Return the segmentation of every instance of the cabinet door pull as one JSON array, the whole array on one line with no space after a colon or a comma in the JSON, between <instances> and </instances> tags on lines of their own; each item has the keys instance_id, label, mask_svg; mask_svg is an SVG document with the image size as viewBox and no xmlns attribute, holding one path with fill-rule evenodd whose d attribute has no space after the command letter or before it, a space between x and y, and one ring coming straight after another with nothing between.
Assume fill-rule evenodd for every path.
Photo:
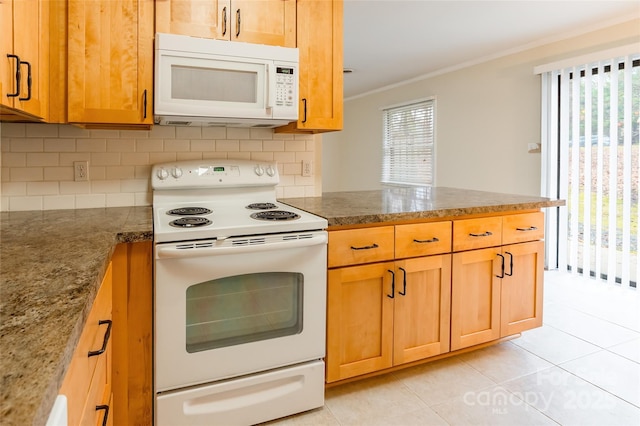
<instances>
[{"instance_id":1,"label":"cabinet door pull","mask_svg":"<svg viewBox=\"0 0 640 426\"><path fill-rule=\"evenodd\" d=\"M524 231L522 232L530 231L534 231L538 229L538 228L534 226L530 226L529 228L516 228L517 231Z\"/></svg>"},{"instance_id":2,"label":"cabinet door pull","mask_svg":"<svg viewBox=\"0 0 640 426\"><path fill-rule=\"evenodd\" d=\"M89 351L88 353L88 357L96 356L101 354L105 352L110 335L111 332L112 322L111 320L100 320L99 325L107 324L107 329L104 336L103 343L101 349L100 349L96 351Z\"/></svg>"},{"instance_id":3,"label":"cabinet door pull","mask_svg":"<svg viewBox=\"0 0 640 426\"><path fill-rule=\"evenodd\" d=\"M97 405L96 407L96 411L104 410L105 411L102 423L102 426L106 426L108 422L109 410L109 406L107 405Z\"/></svg>"},{"instance_id":4,"label":"cabinet door pull","mask_svg":"<svg viewBox=\"0 0 640 426\"><path fill-rule=\"evenodd\" d=\"M469 236L476 237L482 237L489 236L493 235L492 232L488 231L485 232L481 234L478 234L470 233Z\"/></svg>"},{"instance_id":5,"label":"cabinet door pull","mask_svg":"<svg viewBox=\"0 0 640 426\"><path fill-rule=\"evenodd\" d=\"M440 240L436 237L432 237L434 238L426 240L422 240L414 239L413 241L417 243L430 243L437 242Z\"/></svg>"},{"instance_id":6,"label":"cabinet door pull","mask_svg":"<svg viewBox=\"0 0 640 426\"><path fill-rule=\"evenodd\" d=\"M392 285L391 294L386 296L392 299L395 297L395 274L392 270L388 270L392 275Z\"/></svg>"},{"instance_id":7,"label":"cabinet door pull","mask_svg":"<svg viewBox=\"0 0 640 426\"><path fill-rule=\"evenodd\" d=\"M227 31L227 10L226 6L225 6L222 11L222 36L225 36Z\"/></svg>"},{"instance_id":8,"label":"cabinet door pull","mask_svg":"<svg viewBox=\"0 0 640 426\"><path fill-rule=\"evenodd\" d=\"M510 272L508 273L504 273L504 275L508 276L512 276L513 274L513 254L509 252L504 252L510 256L510 260L509 264L510 268Z\"/></svg>"},{"instance_id":9,"label":"cabinet door pull","mask_svg":"<svg viewBox=\"0 0 640 426\"><path fill-rule=\"evenodd\" d=\"M239 37L240 32L241 20L241 13L240 9L237 9L236 14L236 25L237 23L236 32L236 38Z\"/></svg>"},{"instance_id":10,"label":"cabinet door pull","mask_svg":"<svg viewBox=\"0 0 640 426\"><path fill-rule=\"evenodd\" d=\"M143 93L143 119L146 119L147 117L147 89L145 89Z\"/></svg>"},{"instance_id":11,"label":"cabinet door pull","mask_svg":"<svg viewBox=\"0 0 640 426\"><path fill-rule=\"evenodd\" d=\"M398 293L403 296L407 295L406 294L407 284L407 273L405 269L400 267L399 268L403 273L403 290Z\"/></svg>"},{"instance_id":12,"label":"cabinet door pull","mask_svg":"<svg viewBox=\"0 0 640 426\"><path fill-rule=\"evenodd\" d=\"M499 253L496 254L501 257L501 275L496 275L496 277L500 278L504 278L505 274L505 265L504 260L505 260L503 255Z\"/></svg>"},{"instance_id":13,"label":"cabinet door pull","mask_svg":"<svg viewBox=\"0 0 640 426\"><path fill-rule=\"evenodd\" d=\"M357 247L351 246L350 248L353 250L363 250L374 249L379 247L375 242L374 244L367 246Z\"/></svg>"},{"instance_id":14,"label":"cabinet door pull","mask_svg":"<svg viewBox=\"0 0 640 426\"><path fill-rule=\"evenodd\" d=\"M307 119L307 99L305 98L302 99L303 105L303 118L302 123L306 123Z\"/></svg>"},{"instance_id":15,"label":"cabinet door pull","mask_svg":"<svg viewBox=\"0 0 640 426\"><path fill-rule=\"evenodd\" d=\"M25 61L21 61L19 65L26 64L27 66L27 97L23 97L17 98L21 101L27 101L31 99L32 85L32 77L31 66L30 62Z\"/></svg>"},{"instance_id":16,"label":"cabinet door pull","mask_svg":"<svg viewBox=\"0 0 640 426\"><path fill-rule=\"evenodd\" d=\"M16 70L15 74L16 76L16 89L15 93L7 93L7 97L18 97L19 95L21 83L20 63L21 63L19 56L12 54L7 54L8 59L9 58L15 58L16 60Z\"/></svg>"}]
</instances>

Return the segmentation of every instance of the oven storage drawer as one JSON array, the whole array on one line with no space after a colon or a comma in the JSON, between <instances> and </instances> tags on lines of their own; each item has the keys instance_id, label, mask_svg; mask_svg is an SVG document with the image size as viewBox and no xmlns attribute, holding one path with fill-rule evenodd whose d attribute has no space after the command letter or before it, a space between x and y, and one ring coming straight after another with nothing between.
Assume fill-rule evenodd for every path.
<instances>
[{"instance_id":1,"label":"oven storage drawer","mask_svg":"<svg viewBox=\"0 0 640 426\"><path fill-rule=\"evenodd\" d=\"M158 395L156 402L156 413L157 425L208 424L235 425L240 424L254 424L323 406L324 402L324 361L315 361L307 363L240 378Z\"/></svg>"}]
</instances>

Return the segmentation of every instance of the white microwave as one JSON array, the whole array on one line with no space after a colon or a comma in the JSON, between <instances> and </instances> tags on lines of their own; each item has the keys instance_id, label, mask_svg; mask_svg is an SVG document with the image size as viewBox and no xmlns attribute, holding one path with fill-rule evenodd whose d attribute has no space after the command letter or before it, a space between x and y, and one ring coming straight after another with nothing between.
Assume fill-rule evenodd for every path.
<instances>
[{"instance_id":1,"label":"white microwave","mask_svg":"<svg viewBox=\"0 0 640 426\"><path fill-rule=\"evenodd\" d=\"M257 44L199 38L187 36L157 33L155 40L154 122L159 125L196 126L259 127L271 128L287 124L298 119L299 58L298 49Z\"/></svg>"}]
</instances>

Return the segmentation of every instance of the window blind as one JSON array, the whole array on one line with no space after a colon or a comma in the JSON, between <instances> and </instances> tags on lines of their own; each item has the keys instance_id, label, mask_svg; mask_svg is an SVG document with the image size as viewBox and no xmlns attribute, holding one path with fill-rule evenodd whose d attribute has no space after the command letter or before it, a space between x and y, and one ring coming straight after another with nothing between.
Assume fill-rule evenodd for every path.
<instances>
[{"instance_id":1,"label":"window blind","mask_svg":"<svg viewBox=\"0 0 640 426\"><path fill-rule=\"evenodd\" d=\"M435 99L428 99L383 109L383 152L382 183L406 185L433 185L434 153L434 121Z\"/></svg>"}]
</instances>

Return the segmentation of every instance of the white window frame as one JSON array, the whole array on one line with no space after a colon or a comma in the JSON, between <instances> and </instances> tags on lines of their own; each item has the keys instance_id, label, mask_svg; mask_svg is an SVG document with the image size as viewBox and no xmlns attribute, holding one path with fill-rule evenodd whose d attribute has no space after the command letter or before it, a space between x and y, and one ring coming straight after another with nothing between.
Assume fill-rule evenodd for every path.
<instances>
[{"instance_id":1,"label":"white window frame","mask_svg":"<svg viewBox=\"0 0 640 426\"><path fill-rule=\"evenodd\" d=\"M436 144L436 97L428 97L413 100L380 108L382 112L382 123L383 127L381 181L382 185L419 186L435 186L435 180L436 172L435 168ZM392 159L389 153L389 146L392 141L389 140L388 117L390 112L410 111L411 107L431 109L431 121L426 123L427 127L424 131L424 141L419 141L430 154L424 153L428 157L429 165L431 171L430 177L428 172L423 175L415 171L419 169L418 161L425 161L419 159L420 151L420 146L415 154L415 164L399 164L404 169L400 171L394 169ZM396 141L396 146L402 146L402 141Z\"/></svg>"}]
</instances>

